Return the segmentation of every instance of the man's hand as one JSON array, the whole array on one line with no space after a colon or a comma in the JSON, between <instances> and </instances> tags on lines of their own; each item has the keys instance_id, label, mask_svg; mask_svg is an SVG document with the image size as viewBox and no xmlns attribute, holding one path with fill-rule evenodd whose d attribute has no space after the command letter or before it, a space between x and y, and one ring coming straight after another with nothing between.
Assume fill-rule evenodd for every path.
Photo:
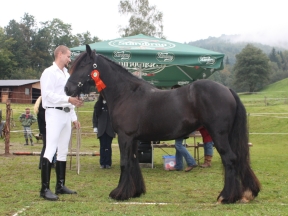
<instances>
[{"instance_id":1,"label":"man's hand","mask_svg":"<svg viewBox=\"0 0 288 216\"><path fill-rule=\"evenodd\" d=\"M79 107L83 105L83 101L77 97L69 97L69 98L68 102L77 107Z\"/></svg>"},{"instance_id":2,"label":"man's hand","mask_svg":"<svg viewBox=\"0 0 288 216\"><path fill-rule=\"evenodd\" d=\"M73 123L75 128L77 129L81 127L80 122L78 121L74 121Z\"/></svg>"},{"instance_id":3,"label":"man's hand","mask_svg":"<svg viewBox=\"0 0 288 216\"><path fill-rule=\"evenodd\" d=\"M98 129L95 127L93 130L94 133L98 133Z\"/></svg>"}]
</instances>

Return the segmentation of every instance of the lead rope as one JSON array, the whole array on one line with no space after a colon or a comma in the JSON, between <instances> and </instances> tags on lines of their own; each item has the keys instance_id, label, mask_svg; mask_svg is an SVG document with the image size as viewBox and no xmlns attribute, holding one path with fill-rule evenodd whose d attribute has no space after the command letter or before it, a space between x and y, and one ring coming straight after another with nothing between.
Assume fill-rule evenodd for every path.
<instances>
[{"instance_id":1,"label":"lead rope","mask_svg":"<svg viewBox=\"0 0 288 216\"><path fill-rule=\"evenodd\" d=\"M76 149L76 157L77 173L79 176L80 172L80 154L81 138L81 128L77 128L76 131L76 140L77 144ZM71 171L72 161L72 153L73 155L72 148L72 136L73 132L72 134L74 128L72 126L70 140L69 144L70 152L70 169ZM77 118L79 122L78 107L77 109L76 113L77 117Z\"/></svg>"},{"instance_id":2,"label":"lead rope","mask_svg":"<svg viewBox=\"0 0 288 216\"><path fill-rule=\"evenodd\" d=\"M71 128L71 132L69 144L70 159L70 169L71 171L72 161L72 141L73 127Z\"/></svg>"},{"instance_id":3,"label":"lead rope","mask_svg":"<svg viewBox=\"0 0 288 216\"><path fill-rule=\"evenodd\" d=\"M77 173L79 176L80 172L80 154L81 138L81 128L79 127L75 130L77 130L76 135L77 145L76 152L77 168ZM79 122L78 108L77 106L77 118Z\"/></svg>"}]
</instances>

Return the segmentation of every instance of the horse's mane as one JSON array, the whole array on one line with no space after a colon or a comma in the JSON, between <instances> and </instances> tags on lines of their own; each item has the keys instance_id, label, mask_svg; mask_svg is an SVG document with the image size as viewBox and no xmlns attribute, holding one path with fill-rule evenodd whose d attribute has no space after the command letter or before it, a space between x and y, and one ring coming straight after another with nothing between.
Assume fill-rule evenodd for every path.
<instances>
[{"instance_id":1,"label":"horse's mane","mask_svg":"<svg viewBox=\"0 0 288 216\"><path fill-rule=\"evenodd\" d=\"M135 76L131 73L124 67L118 63L113 61L107 57L101 54L97 54L99 56L103 58L110 63L114 65L116 69L120 69L118 71L126 76L127 76L128 79L132 81L140 84L141 83L148 85L155 88L156 87L147 82L143 82L144 80L136 76ZM81 52L73 62L71 67L69 71L70 75L71 75L78 66L78 65L82 63L83 59L85 59L87 52ZM96 55L96 52L94 49L92 52L93 55Z\"/></svg>"},{"instance_id":2,"label":"horse's mane","mask_svg":"<svg viewBox=\"0 0 288 216\"><path fill-rule=\"evenodd\" d=\"M116 66L117 69L121 69L117 71L121 72L121 73L126 75L129 77L126 77L132 81L137 82L139 82L137 83L142 82L144 84L149 85L155 88L156 87L148 82L143 82L144 80L136 76L131 73L124 67L118 63L101 54L97 54L109 62Z\"/></svg>"},{"instance_id":3,"label":"horse's mane","mask_svg":"<svg viewBox=\"0 0 288 216\"><path fill-rule=\"evenodd\" d=\"M128 70L121 65L113 61L105 56L101 54L97 54L102 57L111 63L115 64L116 66L127 71Z\"/></svg>"}]
</instances>

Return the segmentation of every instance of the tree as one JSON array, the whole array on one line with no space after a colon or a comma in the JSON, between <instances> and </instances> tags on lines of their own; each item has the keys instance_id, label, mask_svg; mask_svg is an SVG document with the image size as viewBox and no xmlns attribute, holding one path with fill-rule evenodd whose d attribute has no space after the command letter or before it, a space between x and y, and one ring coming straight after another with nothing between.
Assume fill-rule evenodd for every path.
<instances>
[{"instance_id":1,"label":"tree","mask_svg":"<svg viewBox=\"0 0 288 216\"><path fill-rule=\"evenodd\" d=\"M35 17L25 12L23 17L22 17L20 22L16 22L13 18L4 29L0 27L0 79L38 79L45 68L49 67L54 58L53 57L53 52L58 45L65 45L68 47L72 47L96 42L100 41L98 37L92 37L89 31L81 34L73 35L71 34L72 28L70 24L63 23L60 19L54 19L50 21L40 23L38 28Z\"/></svg>"},{"instance_id":2,"label":"tree","mask_svg":"<svg viewBox=\"0 0 288 216\"><path fill-rule=\"evenodd\" d=\"M283 68L281 66L281 55L280 57L279 53L277 53L274 47L273 47L269 55L269 58L271 62L276 62L278 66L279 69Z\"/></svg>"},{"instance_id":3,"label":"tree","mask_svg":"<svg viewBox=\"0 0 288 216\"><path fill-rule=\"evenodd\" d=\"M158 11L155 6L149 6L149 0L121 0L119 4L119 13L123 15L130 15L129 21L129 25L125 27L119 27L119 32L122 37L131 36L139 34L144 34L150 36L155 36L159 38L165 38L163 34L163 27L162 20L163 16L162 12Z\"/></svg>"},{"instance_id":4,"label":"tree","mask_svg":"<svg viewBox=\"0 0 288 216\"><path fill-rule=\"evenodd\" d=\"M17 63L17 67L13 68L13 74L12 74L6 78L10 79L12 78L16 79L22 77L33 77L37 78L37 73L40 78L40 71L48 65L50 65L52 60L48 51L49 49L50 43L47 43L46 39L50 37L45 37L45 28L44 30L38 29L34 16L24 13L23 17L19 23L14 20L10 21L8 26L4 28L6 32L6 37L16 40L15 41L11 48L11 52L13 53L13 60ZM50 32L46 31L46 36L48 32Z\"/></svg>"},{"instance_id":5,"label":"tree","mask_svg":"<svg viewBox=\"0 0 288 216\"><path fill-rule=\"evenodd\" d=\"M25 68L29 66L30 64L30 60L29 53L30 55L29 47L29 43L27 43L26 38L28 36L25 36L23 31L25 28L24 24L19 23L12 19L7 27L5 27L6 35L7 37L12 39L16 41L11 47L11 51L13 54L13 61L17 62L18 63L18 67Z\"/></svg>"},{"instance_id":6,"label":"tree","mask_svg":"<svg viewBox=\"0 0 288 216\"><path fill-rule=\"evenodd\" d=\"M78 46L82 45L89 44L93 43L98 42L100 41L98 37L93 37L92 39L91 34L88 30L87 32L80 34L76 34L76 38L75 36L74 39L73 46Z\"/></svg>"},{"instance_id":7,"label":"tree","mask_svg":"<svg viewBox=\"0 0 288 216\"><path fill-rule=\"evenodd\" d=\"M227 56L226 58L225 65L230 65L229 57Z\"/></svg>"},{"instance_id":8,"label":"tree","mask_svg":"<svg viewBox=\"0 0 288 216\"><path fill-rule=\"evenodd\" d=\"M52 21L42 22L42 30L46 30L44 31L50 33L48 34L46 39L49 44L49 50L48 50L51 55L53 55L53 53L56 47L60 45L64 45L68 47L72 47L73 38L74 38L71 32L72 32L72 28L70 24L65 24L64 22L57 18L54 18Z\"/></svg>"},{"instance_id":9,"label":"tree","mask_svg":"<svg viewBox=\"0 0 288 216\"><path fill-rule=\"evenodd\" d=\"M284 63L283 68L284 70L288 70L288 50L286 50L282 52L283 62L284 60L283 65Z\"/></svg>"},{"instance_id":10,"label":"tree","mask_svg":"<svg viewBox=\"0 0 288 216\"><path fill-rule=\"evenodd\" d=\"M19 68L10 75L12 76L8 79L16 80L25 79L39 79L40 75L35 69L29 67L24 69L20 68Z\"/></svg>"},{"instance_id":11,"label":"tree","mask_svg":"<svg viewBox=\"0 0 288 216\"><path fill-rule=\"evenodd\" d=\"M10 51L13 44L17 42L11 38L7 38L5 34L4 33L4 29L0 27L0 79L8 79L10 76L13 70L17 65L18 64L14 61L13 60L13 53Z\"/></svg>"},{"instance_id":12,"label":"tree","mask_svg":"<svg viewBox=\"0 0 288 216\"><path fill-rule=\"evenodd\" d=\"M228 63L227 65L225 65L223 70L219 71L216 72L211 75L208 79L218 82L230 88L233 88L233 82L232 65L231 67Z\"/></svg>"},{"instance_id":13,"label":"tree","mask_svg":"<svg viewBox=\"0 0 288 216\"><path fill-rule=\"evenodd\" d=\"M235 78L235 85L243 89L248 89L249 92L253 92L261 87L269 81L270 70L269 59L262 51L262 50L257 48L250 44L248 44L240 53L236 55L236 62L234 66Z\"/></svg>"},{"instance_id":14,"label":"tree","mask_svg":"<svg viewBox=\"0 0 288 216\"><path fill-rule=\"evenodd\" d=\"M37 33L33 39L33 44L31 56L32 56L32 62L31 67L36 71L40 78L41 73L46 67L50 66L53 61L53 57L52 56L49 52L50 48L50 33L48 29L46 28L41 28L43 29L38 29Z\"/></svg>"},{"instance_id":15,"label":"tree","mask_svg":"<svg viewBox=\"0 0 288 216\"><path fill-rule=\"evenodd\" d=\"M275 48L273 47L269 55L269 57L270 61L274 62L278 62L277 55Z\"/></svg>"}]
</instances>

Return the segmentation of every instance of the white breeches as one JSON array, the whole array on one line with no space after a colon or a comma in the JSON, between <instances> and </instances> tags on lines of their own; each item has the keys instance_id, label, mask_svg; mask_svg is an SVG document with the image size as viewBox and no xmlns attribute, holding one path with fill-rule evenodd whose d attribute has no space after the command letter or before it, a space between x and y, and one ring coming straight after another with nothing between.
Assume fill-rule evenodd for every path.
<instances>
[{"instance_id":1,"label":"white breeches","mask_svg":"<svg viewBox=\"0 0 288 216\"><path fill-rule=\"evenodd\" d=\"M71 133L71 118L70 113L67 113L62 110L47 108L45 112L46 128L46 149L44 155L44 157L48 159L51 163L54 155L57 149L57 160L60 161L66 161Z\"/></svg>"}]
</instances>

